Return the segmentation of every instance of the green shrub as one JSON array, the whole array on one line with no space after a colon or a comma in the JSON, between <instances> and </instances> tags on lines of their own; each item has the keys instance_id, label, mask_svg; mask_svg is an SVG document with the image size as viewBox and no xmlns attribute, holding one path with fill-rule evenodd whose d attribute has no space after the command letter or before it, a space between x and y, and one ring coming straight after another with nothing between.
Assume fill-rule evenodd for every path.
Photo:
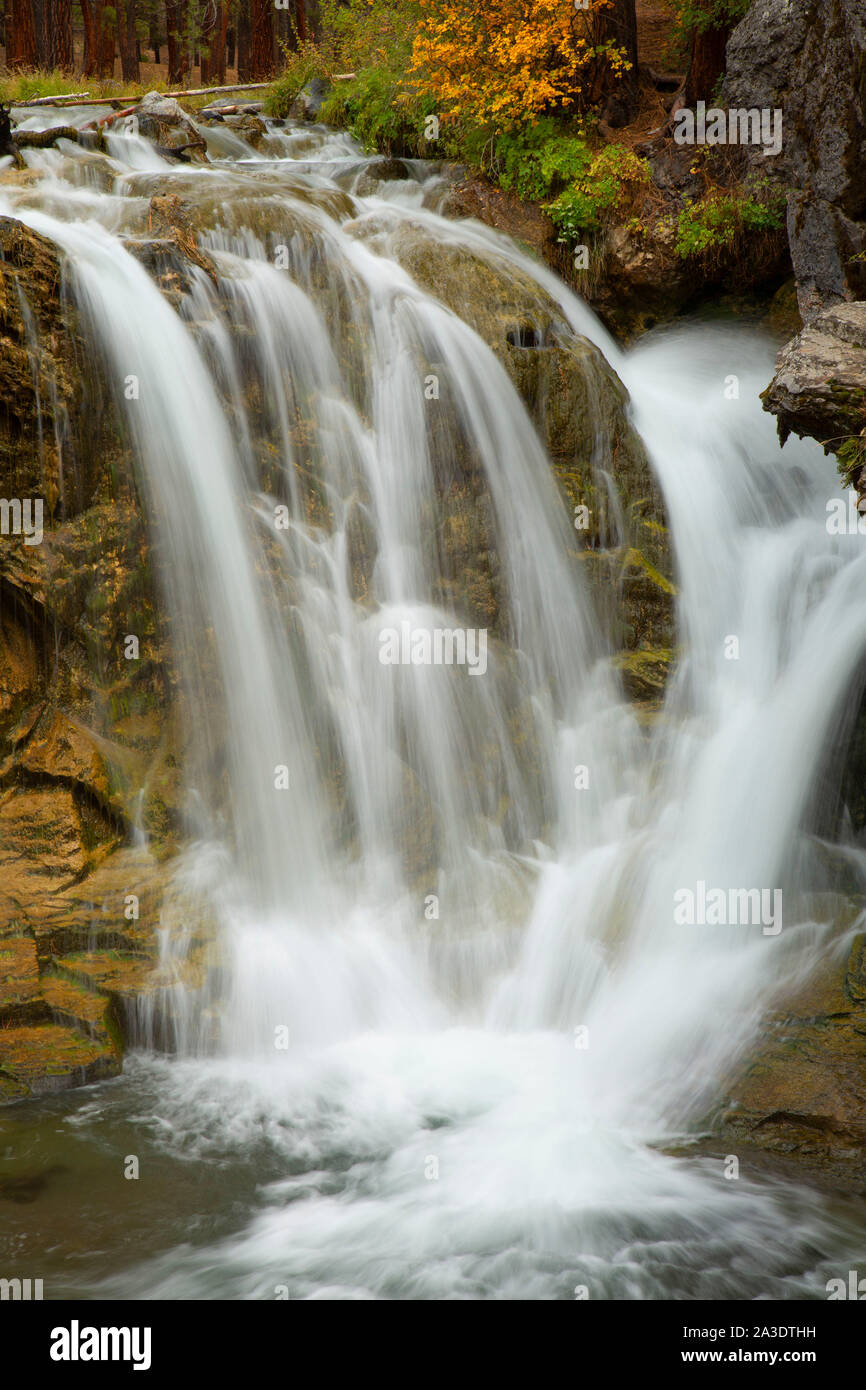
<instances>
[{"instance_id":1,"label":"green shrub","mask_svg":"<svg viewBox=\"0 0 866 1390\"><path fill-rule=\"evenodd\" d=\"M553 117L548 116L505 132L494 139L490 173L494 173L503 187L515 190L522 198L540 201L556 193L588 168L592 156L582 135L572 133Z\"/></svg>"},{"instance_id":2,"label":"green shrub","mask_svg":"<svg viewBox=\"0 0 866 1390\"><path fill-rule=\"evenodd\" d=\"M650 165L626 146L610 143L594 155L586 168L547 208L560 234L560 241L576 241L588 233L596 233L628 207L651 183Z\"/></svg>"},{"instance_id":3,"label":"green shrub","mask_svg":"<svg viewBox=\"0 0 866 1390\"><path fill-rule=\"evenodd\" d=\"M840 475L847 486L859 486L861 473L866 467L866 428L857 436L850 436L843 441L836 452L838 470Z\"/></svg>"},{"instance_id":4,"label":"green shrub","mask_svg":"<svg viewBox=\"0 0 866 1390\"><path fill-rule=\"evenodd\" d=\"M266 98L265 105L267 111L271 116L282 118L288 116L291 106L304 87L315 77L329 78L331 70L331 56L328 51L310 42L304 42L297 51L286 50L286 67L276 80Z\"/></svg>"},{"instance_id":5,"label":"green shrub","mask_svg":"<svg viewBox=\"0 0 866 1390\"><path fill-rule=\"evenodd\" d=\"M426 116L435 113L435 100L406 91L404 74L381 68L369 68L360 71L353 82L338 84L323 104L321 118L324 122L345 128L368 150L392 154L423 156L432 151L424 136ZM441 147L437 147L436 154L442 154Z\"/></svg>"},{"instance_id":6,"label":"green shrub","mask_svg":"<svg viewBox=\"0 0 866 1390\"><path fill-rule=\"evenodd\" d=\"M785 206L784 193L772 192L761 197L742 192L714 194L698 202L689 202L680 213L677 226L676 250L680 257L705 256L719 250L729 249L753 232L776 232L784 226Z\"/></svg>"}]
</instances>

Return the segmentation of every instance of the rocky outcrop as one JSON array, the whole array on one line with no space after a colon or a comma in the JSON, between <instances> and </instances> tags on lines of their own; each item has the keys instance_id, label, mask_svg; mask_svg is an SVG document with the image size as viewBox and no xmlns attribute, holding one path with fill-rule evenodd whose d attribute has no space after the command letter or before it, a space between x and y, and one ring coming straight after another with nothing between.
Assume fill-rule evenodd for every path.
<instances>
[{"instance_id":1,"label":"rocky outcrop","mask_svg":"<svg viewBox=\"0 0 866 1390\"><path fill-rule=\"evenodd\" d=\"M779 354L773 380L762 396L765 408L777 417L780 438L783 442L791 432L816 439L824 445L826 452L838 452L844 441L859 435L866 427L866 302L841 302L816 316Z\"/></svg>"},{"instance_id":2,"label":"rocky outcrop","mask_svg":"<svg viewBox=\"0 0 866 1390\"><path fill-rule=\"evenodd\" d=\"M4 500L42 504L42 537L16 532L14 511L0 536L0 1100L88 1080L117 1071L126 1017L116 974L96 968L108 953L115 972L134 956L137 989L151 988L159 909L149 905L136 932L124 915L126 893L151 901L141 886L175 844L179 782L170 661L150 575L148 537L112 396L64 287L64 267L53 245L15 220L0 218L0 475ZM154 853L134 865L125 846L135 824L150 835ZM139 638L139 659L126 659L124 637L131 633Z\"/></svg>"},{"instance_id":3,"label":"rocky outcrop","mask_svg":"<svg viewBox=\"0 0 866 1390\"><path fill-rule=\"evenodd\" d=\"M442 171L452 184L444 193L431 196L441 214L455 219L475 218L513 237L544 261L591 305L609 328L625 342L671 318L718 287L741 294L772 286L791 271L785 231L769 229L715 244L705 254L680 255L677 246L678 218L684 207L706 194L706 179L693 171L694 150L675 145L669 137L661 137L637 151L646 157L651 178L642 201L625 216L614 217L600 230L587 235L589 256L586 270L575 265L574 252L542 208L494 185L484 177L457 167ZM727 191L742 192L735 180Z\"/></svg>"},{"instance_id":4,"label":"rocky outcrop","mask_svg":"<svg viewBox=\"0 0 866 1390\"><path fill-rule=\"evenodd\" d=\"M760 146L744 147L754 168L789 188L788 235L804 321L838 300L866 298L866 13L861 0L762 0L753 4L728 41L724 99L727 106L783 111L782 149L778 156L766 158Z\"/></svg>"},{"instance_id":5,"label":"rocky outcrop","mask_svg":"<svg viewBox=\"0 0 866 1390\"><path fill-rule=\"evenodd\" d=\"M866 1124L864 1064L864 1038L866 1034L866 936L841 933L809 980L796 995L778 1004L763 1022L762 1035L729 1083L726 1101L716 1121L716 1130L730 1147L743 1143L780 1157L794 1159L811 1170L837 1180L862 1182L866 1160ZM842 928L851 914L848 905L840 899L834 910Z\"/></svg>"}]
</instances>

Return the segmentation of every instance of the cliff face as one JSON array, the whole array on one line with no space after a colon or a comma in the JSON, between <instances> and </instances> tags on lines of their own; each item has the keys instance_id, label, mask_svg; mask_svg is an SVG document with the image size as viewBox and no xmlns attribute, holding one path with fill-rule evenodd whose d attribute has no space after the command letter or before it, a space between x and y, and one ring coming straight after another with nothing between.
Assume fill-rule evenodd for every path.
<instances>
[{"instance_id":1,"label":"cliff face","mask_svg":"<svg viewBox=\"0 0 866 1390\"><path fill-rule=\"evenodd\" d=\"M0 485L5 502L29 504L30 536L10 508L0 538L0 1099L80 1082L118 1070L126 1000L152 978L160 857L171 848L176 821L177 768L172 739L171 676L150 573L148 539L123 438L97 363L88 357L54 246L16 221L0 219ZM126 849L134 824L152 836L153 854ZM127 659L125 638L135 634L149 659ZM41 503L41 538L34 527Z\"/></svg>"},{"instance_id":2,"label":"cliff face","mask_svg":"<svg viewBox=\"0 0 866 1390\"><path fill-rule=\"evenodd\" d=\"M766 160L759 149L749 149L751 164L788 188L788 237L804 331L783 348L764 407L776 415L782 440L791 432L816 438L833 453L866 426L866 357L863 350L866 290L866 12L860 0L801 0L796 4L769 0L753 5L728 42L724 99L731 106L779 109L784 113L781 154Z\"/></svg>"},{"instance_id":3,"label":"cliff face","mask_svg":"<svg viewBox=\"0 0 866 1390\"><path fill-rule=\"evenodd\" d=\"M766 158L759 146L745 147L753 168L789 187L788 234L803 321L837 300L866 298L866 50L866 12L860 0L762 0L752 6L728 41L724 101L729 106L783 111L782 147L779 156Z\"/></svg>"}]
</instances>

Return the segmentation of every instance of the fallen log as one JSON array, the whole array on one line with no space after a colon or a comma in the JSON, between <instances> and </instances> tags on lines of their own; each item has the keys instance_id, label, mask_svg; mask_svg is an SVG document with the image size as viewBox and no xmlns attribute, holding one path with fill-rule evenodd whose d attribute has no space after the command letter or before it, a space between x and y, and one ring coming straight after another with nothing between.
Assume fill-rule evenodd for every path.
<instances>
[{"instance_id":1,"label":"fallen log","mask_svg":"<svg viewBox=\"0 0 866 1390\"><path fill-rule=\"evenodd\" d=\"M89 97L89 91L72 94L59 94L55 96L39 97L35 97L28 99L9 102L9 106L37 106L57 104L62 101L66 102Z\"/></svg>"},{"instance_id":2,"label":"fallen log","mask_svg":"<svg viewBox=\"0 0 866 1390\"><path fill-rule=\"evenodd\" d=\"M110 105L115 106L140 102L144 95L130 94L113 96L89 97L87 93L82 94L65 94L54 97L41 97L16 101L9 105L21 107L48 105L58 106L71 105ZM276 79L271 81L181 90L159 93L161 97L180 99L188 97L206 96L253 90L264 90L270 88ZM355 80L358 75L354 72L334 74L331 80L335 82Z\"/></svg>"},{"instance_id":3,"label":"fallen log","mask_svg":"<svg viewBox=\"0 0 866 1390\"><path fill-rule=\"evenodd\" d=\"M86 131L98 129L112 124L116 121L137 112L138 106L130 106L130 107L114 112L97 120L93 120L80 128Z\"/></svg>"},{"instance_id":4,"label":"fallen log","mask_svg":"<svg viewBox=\"0 0 866 1390\"><path fill-rule=\"evenodd\" d=\"M58 126L42 131L23 131L15 133L12 138L17 148L35 148L39 149L52 147L59 139L67 139L81 145L85 148L105 151L105 138L102 132L92 130L84 131L68 126Z\"/></svg>"},{"instance_id":5,"label":"fallen log","mask_svg":"<svg viewBox=\"0 0 866 1390\"><path fill-rule=\"evenodd\" d=\"M52 98L35 98L31 101L23 100L11 103L16 106L51 105L60 107L66 105L109 105L136 104L143 100L144 94L125 94L82 99L72 95L63 95ZM270 81L255 83L194 89L189 89L158 93L159 97L179 99L187 97L214 95L231 92L251 90L265 90L274 84Z\"/></svg>"}]
</instances>

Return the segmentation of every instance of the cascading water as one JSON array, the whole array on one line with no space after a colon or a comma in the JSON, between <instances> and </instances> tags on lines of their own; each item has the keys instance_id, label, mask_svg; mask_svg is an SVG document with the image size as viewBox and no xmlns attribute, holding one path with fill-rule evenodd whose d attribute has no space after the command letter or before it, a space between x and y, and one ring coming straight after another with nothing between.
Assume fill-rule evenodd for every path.
<instances>
[{"instance_id":1,"label":"cascading water","mask_svg":"<svg viewBox=\"0 0 866 1390\"><path fill-rule=\"evenodd\" d=\"M782 454L756 396L770 374L771 348L752 331L693 325L650 338L626 356L563 284L497 233L437 216L435 168L418 165L417 180L357 195L369 164L343 135L274 129L258 155L234 135L208 133L214 166L176 171L138 136L111 136L111 191L74 147L29 155L39 182L2 192L3 208L55 242L127 426L155 536L190 721L189 780L204 811L184 866L177 926L206 899L218 919L225 968L200 999L185 997L180 1059L130 1058L126 1101L89 1097L69 1123L133 1125L162 1166L205 1164L236 1175L233 1213L187 1237L167 1223L136 1262L123 1255L59 1280L77 1294L172 1297L312 1297L570 1297L583 1284L597 1297L817 1297L828 1253L855 1258L846 1221L788 1183L722 1182L718 1162L661 1153L708 1114L777 990L807 975L832 938L804 895L819 886L807 814L837 721L854 695L866 643L861 542L827 535L824 501L838 486L819 449L792 441ZM391 241L409 220L435 243L462 248L537 286L620 374L665 497L678 564L680 660L656 726L643 729L611 670L608 638L571 552L574 535L537 432L506 370L476 331L423 289L391 254ZM465 624L441 551L436 507L459 452L474 460L499 573L501 611L481 668L381 663L381 630L457 629ZM199 210L217 284L197 269L176 312L125 242L143 234L149 196L175 190ZM678 925L673 895L698 883L783 891L784 930ZM432 371L451 411L437 434L425 385ZM596 466L611 466L599 411ZM589 787L575 791L574 765L589 767ZM739 400L721 389L735 369Z\"/></svg>"}]
</instances>

